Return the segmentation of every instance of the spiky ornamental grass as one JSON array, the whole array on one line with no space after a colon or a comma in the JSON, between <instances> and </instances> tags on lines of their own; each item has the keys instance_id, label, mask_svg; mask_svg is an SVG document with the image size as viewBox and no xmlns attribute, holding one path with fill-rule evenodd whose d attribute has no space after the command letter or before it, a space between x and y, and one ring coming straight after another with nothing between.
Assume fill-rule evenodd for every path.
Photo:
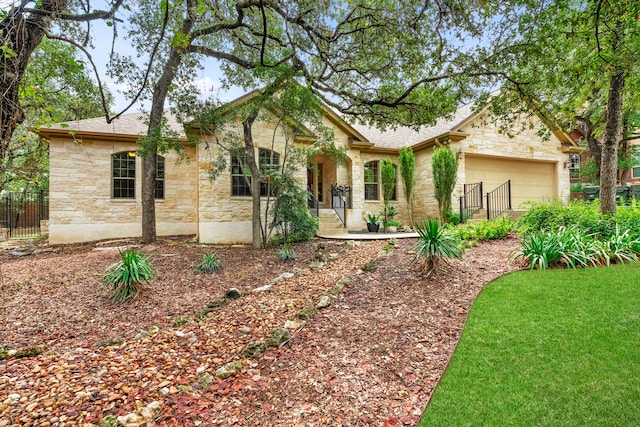
<instances>
[{"instance_id":1,"label":"spiky ornamental grass","mask_svg":"<svg viewBox=\"0 0 640 427\"><path fill-rule=\"evenodd\" d=\"M207 273L211 273L215 271L221 270L223 267L222 261L217 253L205 253L202 260L196 267L197 271Z\"/></svg>"},{"instance_id":2,"label":"spiky ornamental grass","mask_svg":"<svg viewBox=\"0 0 640 427\"><path fill-rule=\"evenodd\" d=\"M438 219L432 218L423 221L416 227L416 231L419 235L418 242L415 246L416 254L413 262L421 261L421 272L427 276L433 273L437 273L439 262L443 260L458 258L462 257L462 251L459 239L446 228L440 226Z\"/></svg>"},{"instance_id":3,"label":"spiky ornamental grass","mask_svg":"<svg viewBox=\"0 0 640 427\"><path fill-rule=\"evenodd\" d=\"M149 285L149 280L154 277L153 269L149 262L149 257L141 254L133 249L128 249L124 251L118 250L122 260L107 268L103 281L103 285L107 288L113 303L121 303L133 300L138 296L141 290L144 285Z\"/></svg>"}]
</instances>

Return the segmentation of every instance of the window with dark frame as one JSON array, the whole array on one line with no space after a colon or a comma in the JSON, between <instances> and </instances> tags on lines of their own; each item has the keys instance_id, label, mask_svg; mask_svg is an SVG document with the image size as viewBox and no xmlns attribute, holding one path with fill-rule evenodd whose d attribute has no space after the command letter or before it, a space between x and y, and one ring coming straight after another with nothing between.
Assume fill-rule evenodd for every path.
<instances>
[{"instance_id":1,"label":"window with dark frame","mask_svg":"<svg viewBox=\"0 0 640 427\"><path fill-rule=\"evenodd\" d=\"M365 196L365 200L379 200L379 161L372 161L364 164L364 176Z\"/></svg>"},{"instance_id":2,"label":"window with dark frame","mask_svg":"<svg viewBox=\"0 0 640 427\"><path fill-rule=\"evenodd\" d=\"M157 159L156 170L155 193L155 199L164 199L165 195L165 157L157 155Z\"/></svg>"},{"instance_id":3,"label":"window with dark frame","mask_svg":"<svg viewBox=\"0 0 640 427\"><path fill-rule=\"evenodd\" d=\"M277 170L279 165L279 153L271 150L260 148L259 151L259 165L261 173L265 175L265 179L260 183L260 195L264 197L268 196L270 191L272 193L273 191L270 186L270 183L267 175L271 172Z\"/></svg>"},{"instance_id":4,"label":"window with dark frame","mask_svg":"<svg viewBox=\"0 0 640 427\"><path fill-rule=\"evenodd\" d=\"M570 177L571 179L575 179L580 178L580 154L574 153L570 154L569 155L569 169Z\"/></svg>"},{"instance_id":5,"label":"window with dark frame","mask_svg":"<svg viewBox=\"0 0 640 427\"><path fill-rule=\"evenodd\" d=\"M136 155L135 151L116 153L112 155L112 197L115 199L135 199L135 185L136 163Z\"/></svg>"},{"instance_id":6,"label":"window with dark frame","mask_svg":"<svg viewBox=\"0 0 640 427\"><path fill-rule=\"evenodd\" d=\"M231 155L231 196L251 196L251 180L250 171L247 165L247 159L245 151ZM267 174L271 170L278 169L280 154L274 151L260 148L258 154L258 161L260 169L263 174ZM270 190L269 182L266 178L260 185L260 195L265 198Z\"/></svg>"},{"instance_id":7,"label":"window with dark frame","mask_svg":"<svg viewBox=\"0 0 640 427\"><path fill-rule=\"evenodd\" d=\"M231 196L251 196L251 178L249 170L243 171L246 166L247 159L245 152L239 152L231 155Z\"/></svg>"}]
</instances>

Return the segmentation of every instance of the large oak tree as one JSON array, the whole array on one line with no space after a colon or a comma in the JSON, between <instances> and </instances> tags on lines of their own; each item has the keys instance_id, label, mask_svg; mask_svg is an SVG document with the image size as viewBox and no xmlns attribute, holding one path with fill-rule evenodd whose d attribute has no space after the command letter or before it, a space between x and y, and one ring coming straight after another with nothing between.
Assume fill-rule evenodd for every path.
<instances>
[{"instance_id":1,"label":"large oak tree","mask_svg":"<svg viewBox=\"0 0 640 427\"><path fill-rule=\"evenodd\" d=\"M147 70L153 70L148 93L151 104L143 165L143 240L148 243L155 239L155 210L153 196L158 138L167 99L173 97L178 105L190 105L180 101L180 91L205 56L219 60L228 84L239 84L250 90L257 84L271 84L262 71L283 66L299 81L325 102L345 115L379 126L418 126L435 122L437 118L454 112L459 101L474 98L476 89L487 86L497 74L486 71L486 65L509 44L514 20L520 12L511 2L497 1L473 2L462 7L458 2L445 0L436 2L412 0L295 1L247 0L226 2L202 0L180 0L172 3L143 1L133 16L130 36L142 55L148 55ZM148 72L131 73L128 65L126 75L138 78L138 82L147 81Z\"/></svg>"}]
</instances>

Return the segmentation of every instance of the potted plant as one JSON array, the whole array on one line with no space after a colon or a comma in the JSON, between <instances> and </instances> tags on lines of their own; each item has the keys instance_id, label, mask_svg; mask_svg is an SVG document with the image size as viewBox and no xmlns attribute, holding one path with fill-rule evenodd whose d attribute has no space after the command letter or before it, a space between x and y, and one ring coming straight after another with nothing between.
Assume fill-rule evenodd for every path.
<instances>
[{"instance_id":1,"label":"potted plant","mask_svg":"<svg viewBox=\"0 0 640 427\"><path fill-rule=\"evenodd\" d=\"M570 200L583 200L585 199L585 195L583 189L583 184L580 182L571 185L570 190Z\"/></svg>"},{"instance_id":2,"label":"potted plant","mask_svg":"<svg viewBox=\"0 0 640 427\"><path fill-rule=\"evenodd\" d=\"M392 233L396 233L399 227L403 226L402 225L401 221L393 219L388 219L385 224L385 228L386 232Z\"/></svg>"},{"instance_id":3,"label":"potted plant","mask_svg":"<svg viewBox=\"0 0 640 427\"><path fill-rule=\"evenodd\" d=\"M379 230L379 217L376 215L369 213L366 217L362 217L367 224L367 230L370 232L378 232Z\"/></svg>"}]
</instances>

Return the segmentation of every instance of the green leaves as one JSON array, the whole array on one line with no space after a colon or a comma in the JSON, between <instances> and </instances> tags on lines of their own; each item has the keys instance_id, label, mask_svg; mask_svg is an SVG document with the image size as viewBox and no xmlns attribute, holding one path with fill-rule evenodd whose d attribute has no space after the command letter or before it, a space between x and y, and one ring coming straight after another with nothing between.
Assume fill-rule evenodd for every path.
<instances>
[{"instance_id":1,"label":"green leaves","mask_svg":"<svg viewBox=\"0 0 640 427\"><path fill-rule=\"evenodd\" d=\"M432 158L432 169L434 189L434 196L438 202L441 219L446 222L448 213L451 211L451 196L456 182L458 163L457 156L451 149L449 145L435 148Z\"/></svg>"},{"instance_id":2,"label":"green leaves","mask_svg":"<svg viewBox=\"0 0 640 427\"><path fill-rule=\"evenodd\" d=\"M430 218L417 225L416 230L419 236L418 242L415 246L416 254L413 262L422 261L421 268L422 273L428 275L437 271L439 261L462 257L462 251L459 240L452 232L445 227L440 226L438 219Z\"/></svg>"},{"instance_id":3,"label":"green leaves","mask_svg":"<svg viewBox=\"0 0 640 427\"><path fill-rule=\"evenodd\" d=\"M112 303L121 303L130 301L136 298L144 284L149 284L149 280L154 277L153 270L148 260L148 257L142 255L134 249L127 249L125 252L119 250L121 261L109 267L105 273L103 281L104 286L107 287Z\"/></svg>"},{"instance_id":4,"label":"green leaves","mask_svg":"<svg viewBox=\"0 0 640 427\"><path fill-rule=\"evenodd\" d=\"M211 273L215 271L221 270L223 267L222 261L219 255L215 253L207 253L203 255L203 258L200 263L196 266L196 270L202 272L207 273Z\"/></svg>"}]
</instances>

